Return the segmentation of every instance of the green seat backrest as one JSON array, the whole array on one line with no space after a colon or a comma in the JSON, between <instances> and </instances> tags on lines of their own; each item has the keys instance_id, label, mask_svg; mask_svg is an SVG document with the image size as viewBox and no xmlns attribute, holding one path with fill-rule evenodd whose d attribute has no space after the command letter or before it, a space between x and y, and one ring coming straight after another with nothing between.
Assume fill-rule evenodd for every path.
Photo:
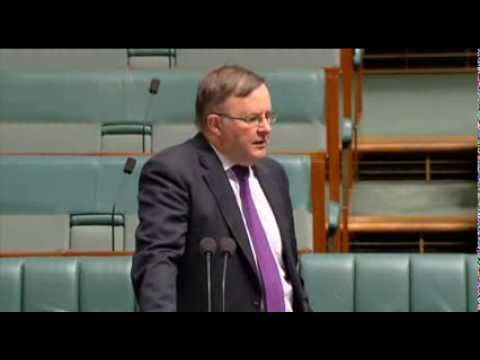
<instances>
[{"instance_id":1,"label":"green seat backrest","mask_svg":"<svg viewBox=\"0 0 480 360\"><path fill-rule=\"evenodd\" d=\"M125 210L130 213L135 213L137 209L138 180L142 168L148 157L134 157L137 161L134 171L130 176L122 172L126 157L115 156L1 156L0 161L0 202L1 206L0 213L15 214L55 213L110 212L113 204L116 200L118 210ZM276 155L272 157L283 165L289 178L292 200L294 208L304 208L311 211L311 180L310 157L305 155Z\"/></svg>"},{"instance_id":2,"label":"green seat backrest","mask_svg":"<svg viewBox=\"0 0 480 360\"><path fill-rule=\"evenodd\" d=\"M411 282L412 310L421 312L434 311L466 311L468 306L468 288L467 265L465 257L454 255L414 255L411 259Z\"/></svg>"},{"instance_id":3,"label":"green seat backrest","mask_svg":"<svg viewBox=\"0 0 480 360\"><path fill-rule=\"evenodd\" d=\"M133 172L129 175L123 173L123 169L126 157L98 157L97 160L100 164L100 168L98 176L96 195L96 211L100 212L105 211L110 212L113 202L116 202L116 207L118 211L126 213L136 214L138 207L137 203L138 187L138 183L142 167L149 157L143 156L133 156L137 161Z\"/></svg>"},{"instance_id":4,"label":"green seat backrest","mask_svg":"<svg viewBox=\"0 0 480 360\"><path fill-rule=\"evenodd\" d=\"M301 257L301 268L312 307L316 311L403 311L407 312L444 311L476 311L478 266L475 255L451 254L308 254Z\"/></svg>"},{"instance_id":5,"label":"green seat backrest","mask_svg":"<svg viewBox=\"0 0 480 360\"><path fill-rule=\"evenodd\" d=\"M157 151L173 144L181 142L194 133L195 101L198 84L205 72L153 69L95 70L61 69L56 70L34 69L10 69L0 71L0 121L4 130L22 141L9 140L1 151L22 151L22 147L30 151L85 152L101 151L101 135L107 135L111 129L102 126L129 124L132 132L138 135L138 126L144 122L153 125L153 149ZM298 70L261 73L269 82L274 110L279 114L276 135L272 139L272 145L276 148L303 148L324 149L325 99L325 71ZM153 96L148 92L152 78L160 79L159 93ZM39 134L36 142L25 142L24 138L33 136L23 124L30 124L32 131ZM49 124L41 133L33 124ZM70 144L71 140L86 144ZM71 137L78 132L79 138Z\"/></svg>"},{"instance_id":6,"label":"green seat backrest","mask_svg":"<svg viewBox=\"0 0 480 360\"><path fill-rule=\"evenodd\" d=\"M275 72L262 74L266 77L271 93L273 109L278 113L278 124L290 123L297 124L301 123L316 124L325 124L326 119L325 116L325 74L322 69L317 71L303 71Z\"/></svg>"},{"instance_id":7,"label":"green seat backrest","mask_svg":"<svg viewBox=\"0 0 480 360\"><path fill-rule=\"evenodd\" d=\"M137 198L139 174L147 157L136 157L137 163L133 173L129 175L122 173L126 157L64 156L1 156L0 161L0 236L0 251L52 251L72 249L85 250L103 250L110 238L112 219L111 214L114 202L116 214L115 225L124 227L114 231L121 231L115 242L117 249L134 250L134 234L137 223Z\"/></svg>"},{"instance_id":8,"label":"green seat backrest","mask_svg":"<svg viewBox=\"0 0 480 360\"><path fill-rule=\"evenodd\" d=\"M194 126L195 112L195 101L198 84L204 74L197 72L188 72L169 70L171 71L146 69L136 69L128 72L126 76L128 85L127 88L127 102L128 112L126 118L132 121L144 121L149 101L151 107L146 122L159 125L190 125ZM148 91L152 78L160 79L160 84L158 94L151 97Z\"/></svg>"},{"instance_id":9,"label":"green seat backrest","mask_svg":"<svg viewBox=\"0 0 480 360\"><path fill-rule=\"evenodd\" d=\"M58 257L0 258L0 311L70 312L101 311L115 311L130 312L135 310L135 301L130 279L131 256L121 256L117 257Z\"/></svg>"},{"instance_id":10,"label":"green seat backrest","mask_svg":"<svg viewBox=\"0 0 480 360\"><path fill-rule=\"evenodd\" d=\"M159 93L152 99L151 112L148 116L152 123L171 124L193 124L197 87L204 73L183 71L163 71L147 69L130 71L127 77L128 84L127 97L129 101L129 112L127 118L131 120L143 121L148 99L147 92L151 79L157 77L160 81ZM325 77L324 70L314 71L298 71L261 73L267 80L271 93L273 106L279 117L279 123L325 123L324 105L325 87Z\"/></svg>"},{"instance_id":11,"label":"green seat backrest","mask_svg":"<svg viewBox=\"0 0 480 360\"><path fill-rule=\"evenodd\" d=\"M116 203L116 214L127 214L126 223L116 218L117 225L126 225L126 249L133 250L134 242L134 231L137 225L138 198L137 200L139 176L147 157L136 157L137 163L131 176L123 173L125 157L113 156L2 156L0 162L0 251L7 249L20 250L28 250L28 244L31 243L31 249L56 250L66 248L73 234L69 226L105 226L110 230L112 206ZM298 225L297 234L299 246L311 248L312 236L310 166L310 157L303 155L285 155L276 157L284 166L290 181L290 191ZM44 224L40 228L37 223ZM91 230L98 234L99 230ZM7 216L2 221L2 215Z\"/></svg>"},{"instance_id":12,"label":"green seat backrest","mask_svg":"<svg viewBox=\"0 0 480 360\"><path fill-rule=\"evenodd\" d=\"M309 298L311 307L315 311L322 311L349 312L354 311L354 275L354 255L349 253L341 256L329 254L318 255L308 254L300 257L301 265L301 270L305 284L305 289Z\"/></svg>"},{"instance_id":13,"label":"green seat backrest","mask_svg":"<svg viewBox=\"0 0 480 360\"><path fill-rule=\"evenodd\" d=\"M64 156L1 156L0 161L0 214L47 214L70 213L110 212L115 201L117 202L117 210L133 213L137 212L137 190L140 171L147 157L136 157L137 163L133 173L129 176L122 172L126 157Z\"/></svg>"},{"instance_id":14,"label":"green seat backrest","mask_svg":"<svg viewBox=\"0 0 480 360\"><path fill-rule=\"evenodd\" d=\"M52 214L76 212L85 212L93 210L95 206L96 190L100 165L96 158L87 157L41 156L0 156L0 165L0 213L9 214Z\"/></svg>"},{"instance_id":15,"label":"green seat backrest","mask_svg":"<svg viewBox=\"0 0 480 360\"><path fill-rule=\"evenodd\" d=\"M88 70L62 69L57 70L33 69L0 70L0 122L16 122L39 123L51 122L74 123L97 123L143 121L146 113L147 101L152 101L148 120L154 123L171 124L186 123L193 124L196 92L200 79L204 76L203 72L143 69L127 70ZM324 109L325 77L323 70L316 71L298 70L299 71L261 73L268 81L275 110L279 115L279 123L325 123ZM150 100L148 91L151 78L160 78L159 93Z\"/></svg>"},{"instance_id":16,"label":"green seat backrest","mask_svg":"<svg viewBox=\"0 0 480 360\"><path fill-rule=\"evenodd\" d=\"M478 265L476 255L448 254L409 255L405 254L309 254L301 257L301 269L312 308L317 311L476 311ZM135 311L135 302L130 280L131 256L114 257L92 257L0 258L0 311Z\"/></svg>"},{"instance_id":17,"label":"green seat backrest","mask_svg":"<svg viewBox=\"0 0 480 360\"><path fill-rule=\"evenodd\" d=\"M288 177L293 208L297 209L300 208L307 210L310 212L312 211L311 194L311 161L309 156L305 155L272 155L271 157L282 165L286 172Z\"/></svg>"},{"instance_id":18,"label":"green seat backrest","mask_svg":"<svg viewBox=\"0 0 480 360\"><path fill-rule=\"evenodd\" d=\"M299 250L313 250L313 223L312 208L311 185L311 161L310 156L304 155L275 155L271 157L278 161L284 168L287 174L289 182L289 190L292 202L297 246Z\"/></svg>"},{"instance_id":19,"label":"green seat backrest","mask_svg":"<svg viewBox=\"0 0 480 360\"><path fill-rule=\"evenodd\" d=\"M468 311L473 312L480 310L479 302L480 294L480 290L479 286L480 282L480 272L479 268L480 264L480 260L478 256L477 257L473 256L468 256L467 262L468 262L467 268L468 280L469 281L468 286L467 295L468 293ZM473 275L477 273L477 276ZM476 296L473 295L476 294Z\"/></svg>"},{"instance_id":20,"label":"green seat backrest","mask_svg":"<svg viewBox=\"0 0 480 360\"><path fill-rule=\"evenodd\" d=\"M159 93L151 99L151 110L149 118L154 123L170 124L193 123L196 93L199 81L204 76L204 72L141 69L131 70L85 71L69 69L49 70L0 70L0 122L28 122L97 123L143 121L150 95L148 91L151 78L158 78L160 82ZM267 79L272 96L273 105L279 116L279 123L325 123L325 75L323 70L313 71L300 71L267 72L262 74Z\"/></svg>"},{"instance_id":21,"label":"green seat backrest","mask_svg":"<svg viewBox=\"0 0 480 360\"><path fill-rule=\"evenodd\" d=\"M53 123L102 123L116 121L125 121L126 104L125 93L125 72L118 70L101 71L66 69L47 70L43 69L0 69L0 122Z\"/></svg>"}]
</instances>

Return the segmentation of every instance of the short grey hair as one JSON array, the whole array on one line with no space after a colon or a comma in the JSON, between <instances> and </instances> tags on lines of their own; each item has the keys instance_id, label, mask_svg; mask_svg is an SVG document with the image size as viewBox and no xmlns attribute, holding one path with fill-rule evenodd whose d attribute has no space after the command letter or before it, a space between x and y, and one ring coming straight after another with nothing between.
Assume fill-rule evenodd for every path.
<instances>
[{"instance_id":1,"label":"short grey hair","mask_svg":"<svg viewBox=\"0 0 480 360\"><path fill-rule=\"evenodd\" d=\"M232 96L241 97L246 97L263 84L267 85L264 78L250 70L238 65L225 65L209 72L200 82L198 87L195 107L196 109L196 116L195 123L199 129L204 129L207 115L215 111L219 111L226 100Z\"/></svg>"}]
</instances>

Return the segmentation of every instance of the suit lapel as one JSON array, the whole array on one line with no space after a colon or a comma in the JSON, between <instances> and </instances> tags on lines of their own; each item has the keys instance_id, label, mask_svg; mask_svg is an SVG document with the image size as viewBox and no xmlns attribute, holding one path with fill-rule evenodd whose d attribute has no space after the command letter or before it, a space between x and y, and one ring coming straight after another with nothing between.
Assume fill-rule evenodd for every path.
<instances>
[{"instance_id":1,"label":"suit lapel","mask_svg":"<svg viewBox=\"0 0 480 360\"><path fill-rule=\"evenodd\" d=\"M236 199L226 174L222 166L220 161L206 140L200 135L201 139L196 138L196 142L200 145L199 158L200 163L205 170L203 177L214 196L221 213L239 247L245 256L252 270L259 279L258 274L243 221Z\"/></svg>"},{"instance_id":2,"label":"suit lapel","mask_svg":"<svg viewBox=\"0 0 480 360\"><path fill-rule=\"evenodd\" d=\"M259 162L253 167L256 175L274 214L280 233L284 258L286 262L287 269L291 263L291 246L289 241L288 241L290 234L288 227L288 219L290 215L287 212L286 206L282 200L285 196L285 194L281 194L279 187L272 175L273 174L269 174L269 170L263 163Z\"/></svg>"}]
</instances>

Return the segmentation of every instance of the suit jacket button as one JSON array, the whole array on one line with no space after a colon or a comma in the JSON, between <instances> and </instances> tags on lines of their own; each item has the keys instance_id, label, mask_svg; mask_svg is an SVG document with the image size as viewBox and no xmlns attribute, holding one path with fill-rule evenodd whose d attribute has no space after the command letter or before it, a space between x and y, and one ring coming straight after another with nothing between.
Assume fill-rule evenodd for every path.
<instances>
[{"instance_id":1,"label":"suit jacket button","mask_svg":"<svg viewBox=\"0 0 480 360\"><path fill-rule=\"evenodd\" d=\"M256 307L260 307L260 301L259 300L255 300L253 303L254 306Z\"/></svg>"}]
</instances>

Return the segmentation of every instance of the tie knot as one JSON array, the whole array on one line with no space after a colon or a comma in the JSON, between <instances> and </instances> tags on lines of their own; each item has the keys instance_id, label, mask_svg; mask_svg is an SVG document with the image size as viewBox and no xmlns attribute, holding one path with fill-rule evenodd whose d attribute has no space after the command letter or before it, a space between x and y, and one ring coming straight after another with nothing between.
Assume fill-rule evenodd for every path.
<instances>
[{"instance_id":1,"label":"tie knot","mask_svg":"<svg viewBox=\"0 0 480 360\"><path fill-rule=\"evenodd\" d=\"M239 181L244 181L247 179L249 172L249 168L245 166L240 165L236 165L232 167L232 170L235 174Z\"/></svg>"}]
</instances>

